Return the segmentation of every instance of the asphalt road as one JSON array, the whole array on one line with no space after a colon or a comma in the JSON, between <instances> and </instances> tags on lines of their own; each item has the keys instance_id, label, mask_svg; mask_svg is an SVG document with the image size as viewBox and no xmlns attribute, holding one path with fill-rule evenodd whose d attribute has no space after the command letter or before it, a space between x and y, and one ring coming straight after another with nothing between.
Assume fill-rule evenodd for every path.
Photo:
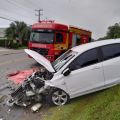
<instances>
[{"instance_id":1,"label":"asphalt road","mask_svg":"<svg viewBox=\"0 0 120 120\"><path fill-rule=\"evenodd\" d=\"M0 85L8 81L6 79L7 74L8 74L15 71L20 70L28 69L29 68L33 66L36 62L32 59L28 58L27 54L23 52L23 53L12 54L6 55L1 55L0 58Z\"/></svg>"},{"instance_id":2,"label":"asphalt road","mask_svg":"<svg viewBox=\"0 0 120 120\"><path fill-rule=\"evenodd\" d=\"M0 120L5 120L3 119L8 120L31 120L35 119L36 120L40 120L41 112L34 114L31 113L30 109L18 108L20 107L14 108L9 108L5 105L6 97L7 99L6 95L9 94L9 89L7 88L4 89L4 88L8 83L7 76L6 78L7 74L8 74L18 70L24 70L28 69L32 67L36 64L36 61L31 58L28 58L27 54L23 52L11 54L0 55ZM1 50L0 48L0 52L5 52L8 51L3 49ZM10 50L9 51L10 53Z\"/></svg>"}]
</instances>

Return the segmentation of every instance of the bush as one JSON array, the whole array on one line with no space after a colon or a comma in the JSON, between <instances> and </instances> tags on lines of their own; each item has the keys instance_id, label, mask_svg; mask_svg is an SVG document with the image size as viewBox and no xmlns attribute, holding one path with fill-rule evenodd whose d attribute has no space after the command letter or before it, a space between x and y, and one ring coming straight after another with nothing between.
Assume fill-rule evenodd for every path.
<instances>
[{"instance_id":1,"label":"bush","mask_svg":"<svg viewBox=\"0 0 120 120\"><path fill-rule=\"evenodd\" d=\"M5 47L5 45L7 42L8 41L4 39L0 39L0 46ZM5 42L6 42L6 43L5 44Z\"/></svg>"},{"instance_id":2,"label":"bush","mask_svg":"<svg viewBox=\"0 0 120 120\"><path fill-rule=\"evenodd\" d=\"M15 49L19 47L20 45L17 43L13 43L9 46L12 48L16 48Z\"/></svg>"},{"instance_id":3,"label":"bush","mask_svg":"<svg viewBox=\"0 0 120 120\"><path fill-rule=\"evenodd\" d=\"M15 42L17 43L12 43L14 42L9 40L3 39L1 40L0 41L0 46L3 47L11 48L16 49L21 47L25 47L26 46L27 48L27 41L23 42L25 43L21 45L22 44Z\"/></svg>"}]
</instances>

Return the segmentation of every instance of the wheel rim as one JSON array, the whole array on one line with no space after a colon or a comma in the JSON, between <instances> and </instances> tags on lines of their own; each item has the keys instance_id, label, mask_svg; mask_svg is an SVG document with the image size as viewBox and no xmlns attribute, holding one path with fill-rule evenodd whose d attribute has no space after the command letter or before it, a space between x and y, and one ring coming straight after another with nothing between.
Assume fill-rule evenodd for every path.
<instances>
[{"instance_id":1,"label":"wheel rim","mask_svg":"<svg viewBox=\"0 0 120 120\"><path fill-rule=\"evenodd\" d=\"M68 97L66 93L63 91L58 91L54 92L52 96L52 100L55 105L64 105L67 101Z\"/></svg>"}]
</instances>

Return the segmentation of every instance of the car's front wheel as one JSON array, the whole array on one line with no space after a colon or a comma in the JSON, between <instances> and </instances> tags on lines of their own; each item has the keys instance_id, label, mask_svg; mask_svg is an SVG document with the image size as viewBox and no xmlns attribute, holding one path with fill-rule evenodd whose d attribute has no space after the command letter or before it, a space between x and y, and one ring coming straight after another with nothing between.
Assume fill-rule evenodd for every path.
<instances>
[{"instance_id":1,"label":"car's front wheel","mask_svg":"<svg viewBox=\"0 0 120 120\"><path fill-rule=\"evenodd\" d=\"M62 90L58 89L54 89L49 93L48 98L48 100L50 104L53 104L59 106L66 104L69 100L69 97L67 93Z\"/></svg>"}]
</instances>

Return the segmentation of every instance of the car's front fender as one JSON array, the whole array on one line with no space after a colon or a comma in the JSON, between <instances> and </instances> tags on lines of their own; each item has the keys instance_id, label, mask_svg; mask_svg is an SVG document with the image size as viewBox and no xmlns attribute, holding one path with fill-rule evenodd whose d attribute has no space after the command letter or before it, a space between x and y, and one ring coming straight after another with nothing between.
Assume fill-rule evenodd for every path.
<instances>
[{"instance_id":1,"label":"car's front fender","mask_svg":"<svg viewBox=\"0 0 120 120\"><path fill-rule=\"evenodd\" d=\"M59 80L61 81L45 81L45 85L47 89L47 87L51 87L54 88L52 87L60 89L64 91L68 94L69 94L67 88L66 89L66 84L64 80Z\"/></svg>"}]
</instances>

